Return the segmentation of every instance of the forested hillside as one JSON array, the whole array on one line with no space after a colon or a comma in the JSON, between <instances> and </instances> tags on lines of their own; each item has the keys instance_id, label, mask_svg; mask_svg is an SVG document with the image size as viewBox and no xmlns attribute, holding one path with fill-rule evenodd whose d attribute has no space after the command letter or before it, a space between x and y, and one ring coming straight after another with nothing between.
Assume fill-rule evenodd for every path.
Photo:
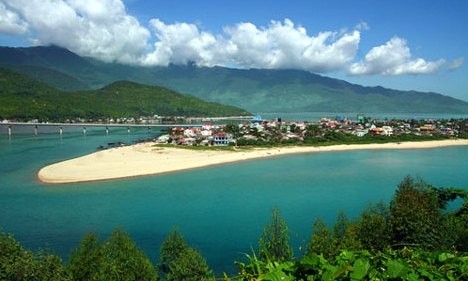
<instances>
[{"instance_id":1,"label":"forested hillside","mask_svg":"<svg viewBox=\"0 0 468 281\"><path fill-rule=\"evenodd\" d=\"M123 81L116 82L97 90L93 90L77 92L63 92L23 75L10 70L0 68L0 119L30 120L35 119L42 121L63 121L67 119L82 118L91 119L149 116L157 115L168 116L232 116L249 115L247 111L231 106L227 106L211 102L206 102L194 97L183 95L162 87L142 85L133 82Z\"/></svg>"}]
</instances>

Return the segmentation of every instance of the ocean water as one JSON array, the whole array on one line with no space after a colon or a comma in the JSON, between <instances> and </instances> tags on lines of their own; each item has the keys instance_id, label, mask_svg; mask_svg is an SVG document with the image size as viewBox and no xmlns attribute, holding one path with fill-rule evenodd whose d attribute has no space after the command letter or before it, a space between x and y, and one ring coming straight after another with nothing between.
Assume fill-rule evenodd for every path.
<instances>
[{"instance_id":1,"label":"ocean water","mask_svg":"<svg viewBox=\"0 0 468 281\"><path fill-rule=\"evenodd\" d=\"M48 249L66 259L86 232L93 231L104 239L118 226L129 232L140 248L156 263L160 244L175 226L183 233L187 241L201 251L216 272L235 272L234 260L242 259L244 253L251 253L251 248L255 249L263 228L270 218L272 208L279 208L289 227L292 244L297 255L302 254L302 250L309 240L312 223L319 216L332 225L338 212L343 209L352 219L371 202L389 201L398 183L407 175L424 178L428 183L439 186L468 188L468 147L453 147L412 150L370 150L346 152L333 152L295 155L236 163L157 176L77 184L53 185L39 183L36 178L37 171L45 165L96 151L96 147L112 142L121 141L129 143L134 140L151 137L161 132L133 129L129 135L125 129L112 129L108 136L98 128L88 130L88 134L83 136L80 129L67 131L61 136L56 133L49 134L0 135L0 231L11 233L26 247L32 249Z\"/></svg>"},{"instance_id":2,"label":"ocean water","mask_svg":"<svg viewBox=\"0 0 468 281\"><path fill-rule=\"evenodd\" d=\"M420 120L430 119L434 120L451 119L453 118L458 119L468 119L468 114L444 114L422 113L369 113L361 112L357 113L347 112L305 112L283 113L272 113L257 113L267 120L278 118L282 118L283 120L306 121L310 121L314 122L318 121L323 117L330 118L334 118L338 116L345 116L349 119L355 121L357 120L357 115L361 115L375 119L379 120L392 119L407 120L411 119Z\"/></svg>"}]
</instances>

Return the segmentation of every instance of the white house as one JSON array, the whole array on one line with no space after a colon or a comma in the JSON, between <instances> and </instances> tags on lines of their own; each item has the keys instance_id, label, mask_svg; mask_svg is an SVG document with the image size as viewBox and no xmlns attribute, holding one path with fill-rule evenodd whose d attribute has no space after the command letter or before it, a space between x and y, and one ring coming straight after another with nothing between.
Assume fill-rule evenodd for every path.
<instances>
[{"instance_id":1,"label":"white house","mask_svg":"<svg viewBox=\"0 0 468 281\"><path fill-rule=\"evenodd\" d=\"M393 128L389 126L383 126L382 129L383 132L381 133L386 136L390 136L393 135Z\"/></svg>"}]
</instances>

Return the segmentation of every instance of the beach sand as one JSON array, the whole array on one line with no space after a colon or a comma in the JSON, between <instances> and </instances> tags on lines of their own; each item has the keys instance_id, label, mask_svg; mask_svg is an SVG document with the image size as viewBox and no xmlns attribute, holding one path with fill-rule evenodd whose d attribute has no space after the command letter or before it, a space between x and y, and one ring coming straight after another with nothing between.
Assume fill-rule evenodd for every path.
<instances>
[{"instance_id":1,"label":"beach sand","mask_svg":"<svg viewBox=\"0 0 468 281\"><path fill-rule=\"evenodd\" d=\"M291 154L336 151L378 149L417 149L450 146L468 145L468 140L457 139L453 140L375 144L366 144L323 146L318 147L310 146L304 146L267 148L239 149L235 151L229 150L196 150L158 146L153 143L145 143L99 151L85 156L61 162L44 167L38 173L39 180L45 183L70 183L105 180L175 172L179 171L247 160Z\"/></svg>"}]
</instances>

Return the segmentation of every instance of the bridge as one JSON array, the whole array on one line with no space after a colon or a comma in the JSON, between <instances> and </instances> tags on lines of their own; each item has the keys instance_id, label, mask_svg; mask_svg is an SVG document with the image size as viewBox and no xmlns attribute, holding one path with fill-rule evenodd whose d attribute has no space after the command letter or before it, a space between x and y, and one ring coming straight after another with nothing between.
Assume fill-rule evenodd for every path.
<instances>
[{"instance_id":1,"label":"bridge","mask_svg":"<svg viewBox=\"0 0 468 281\"><path fill-rule=\"evenodd\" d=\"M61 134L63 133L63 129L73 127L78 128L82 128L84 134L86 134L88 128L105 128L105 132L108 133L111 128L127 128L128 132L130 132L130 128L148 128L148 130L155 128L182 127L201 127L203 126L200 124L138 124L124 123L120 124L114 123L60 123L41 123L19 122L9 122L7 123L0 123L0 134L5 134L12 135L15 127L22 127L24 132L26 128L30 127L31 133L38 134L42 131L41 128L48 128L50 129L46 131L51 131L50 128L56 128L55 131Z\"/></svg>"}]
</instances>

